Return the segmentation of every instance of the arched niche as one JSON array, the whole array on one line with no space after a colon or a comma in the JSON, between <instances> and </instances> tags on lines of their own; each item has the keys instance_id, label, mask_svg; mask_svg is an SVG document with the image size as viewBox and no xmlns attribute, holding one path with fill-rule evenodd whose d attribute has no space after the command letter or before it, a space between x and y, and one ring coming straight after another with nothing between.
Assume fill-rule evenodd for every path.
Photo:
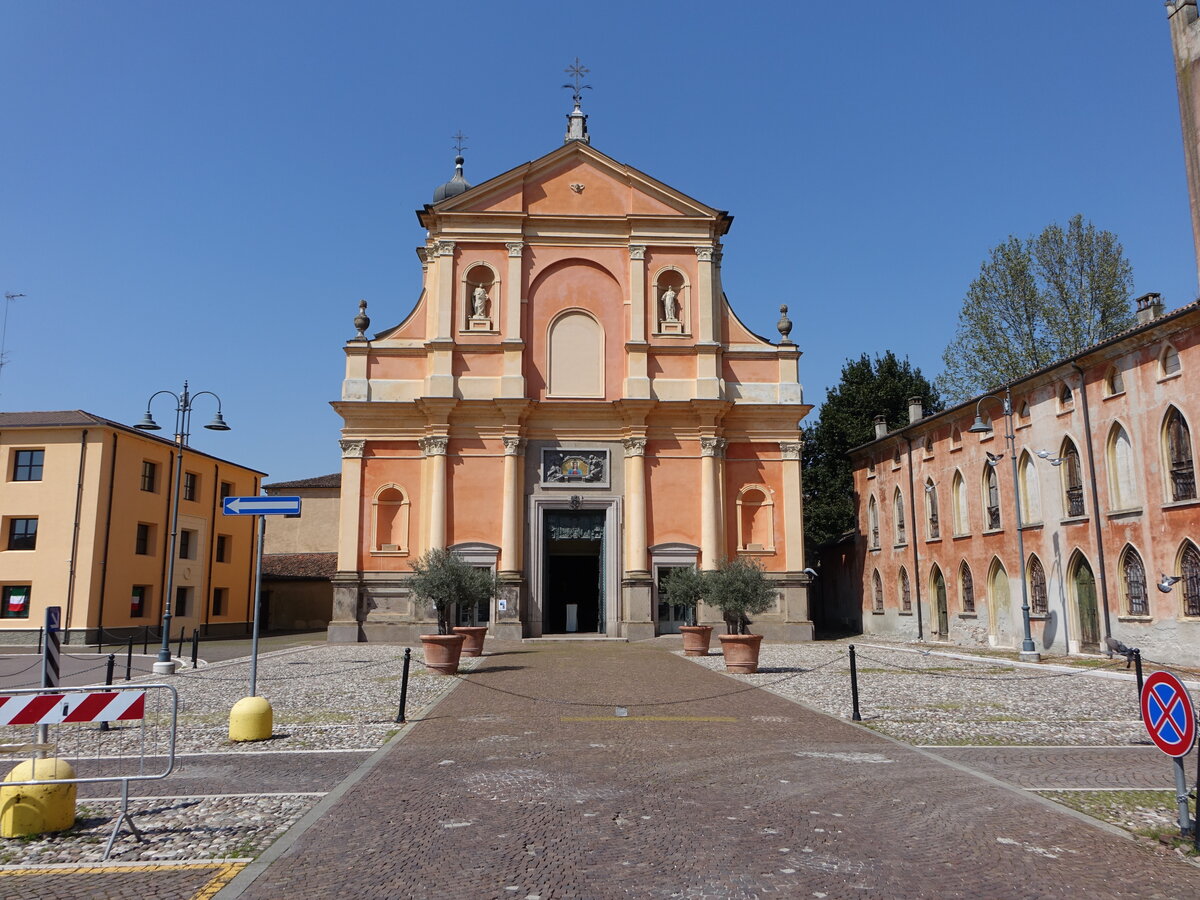
<instances>
[{"instance_id":1,"label":"arched niche","mask_svg":"<svg viewBox=\"0 0 1200 900\"><path fill-rule=\"evenodd\" d=\"M738 520L738 541L739 553L775 553L774 528L774 512L773 493L770 488L762 485L749 485L742 488L737 498Z\"/></svg>"},{"instance_id":2,"label":"arched niche","mask_svg":"<svg viewBox=\"0 0 1200 900\"><path fill-rule=\"evenodd\" d=\"M410 500L403 488L395 484L389 484L380 487L375 493L372 503L372 549L374 553L406 555L409 550Z\"/></svg>"},{"instance_id":3,"label":"arched niche","mask_svg":"<svg viewBox=\"0 0 1200 900\"><path fill-rule=\"evenodd\" d=\"M548 357L548 393L551 398L602 398L604 394L604 366L605 337L602 325L589 313L580 309L569 309L563 311L550 322L547 335Z\"/></svg>"},{"instance_id":4,"label":"arched niche","mask_svg":"<svg viewBox=\"0 0 1200 900\"><path fill-rule=\"evenodd\" d=\"M689 322L691 291L690 285L683 270L673 267L666 267L656 274L651 292L655 302L655 333L662 335L685 335L690 333Z\"/></svg>"},{"instance_id":5,"label":"arched niche","mask_svg":"<svg viewBox=\"0 0 1200 900\"><path fill-rule=\"evenodd\" d=\"M500 297L500 279L498 274L489 263L479 261L468 265L462 269L464 273L460 289L460 306L464 323L463 331L482 332L494 332L499 313Z\"/></svg>"}]
</instances>

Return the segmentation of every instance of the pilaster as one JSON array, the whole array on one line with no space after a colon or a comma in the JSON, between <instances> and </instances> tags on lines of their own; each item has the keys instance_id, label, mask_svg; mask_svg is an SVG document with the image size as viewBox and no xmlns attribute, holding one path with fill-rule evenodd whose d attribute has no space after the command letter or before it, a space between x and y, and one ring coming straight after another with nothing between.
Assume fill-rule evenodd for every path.
<instances>
[{"instance_id":1,"label":"pilaster","mask_svg":"<svg viewBox=\"0 0 1200 900\"><path fill-rule=\"evenodd\" d=\"M648 345L646 341L646 324L649 315L646 282L645 245L631 244L629 248L629 292L628 312L630 324L626 347L627 368L624 391L624 397L643 399L650 397L650 381L648 371Z\"/></svg>"},{"instance_id":2,"label":"pilaster","mask_svg":"<svg viewBox=\"0 0 1200 900\"><path fill-rule=\"evenodd\" d=\"M525 296L523 256L526 244L520 241L506 243L508 258L507 278L508 286L504 301L502 332L502 345L504 349L504 360L500 396L508 398L523 398L527 392L523 372L523 354L525 345L521 331L522 314L524 309Z\"/></svg>"},{"instance_id":3,"label":"pilaster","mask_svg":"<svg viewBox=\"0 0 1200 900\"><path fill-rule=\"evenodd\" d=\"M721 469L726 442L723 438L712 436L701 436L701 569L714 570L722 555L720 545L722 506L720 495Z\"/></svg>"},{"instance_id":4,"label":"pilaster","mask_svg":"<svg viewBox=\"0 0 1200 900\"><path fill-rule=\"evenodd\" d=\"M783 510L783 522L785 535L785 568L791 572L800 572L806 567L804 551L803 530L803 512L801 460L803 444L801 441L786 441L779 444L782 456L784 497Z\"/></svg>"},{"instance_id":5,"label":"pilaster","mask_svg":"<svg viewBox=\"0 0 1200 900\"><path fill-rule=\"evenodd\" d=\"M501 553L498 566L500 573L519 576L521 569L521 532L523 488L523 460L525 448L525 439L515 436L507 436L503 438L504 450L502 526Z\"/></svg>"},{"instance_id":6,"label":"pilaster","mask_svg":"<svg viewBox=\"0 0 1200 900\"><path fill-rule=\"evenodd\" d=\"M625 531L626 540L625 555L627 575L635 573L648 574L646 513L645 456L646 439L643 435L624 439L625 461L625 489L627 504Z\"/></svg>"},{"instance_id":7,"label":"pilaster","mask_svg":"<svg viewBox=\"0 0 1200 900\"><path fill-rule=\"evenodd\" d=\"M359 555L361 547L362 490L362 459L366 442L362 440L344 439L339 442L342 453L341 480L341 498L339 508L338 558L337 563L338 571L355 571L359 569Z\"/></svg>"},{"instance_id":8,"label":"pilaster","mask_svg":"<svg viewBox=\"0 0 1200 900\"><path fill-rule=\"evenodd\" d=\"M428 479L423 486L424 501L428 510L428 528L427 549L443 549L446 545L446 486L448 437L439 435L422 438L418 443L426 458Z\"/></svg>"}]
</instances>

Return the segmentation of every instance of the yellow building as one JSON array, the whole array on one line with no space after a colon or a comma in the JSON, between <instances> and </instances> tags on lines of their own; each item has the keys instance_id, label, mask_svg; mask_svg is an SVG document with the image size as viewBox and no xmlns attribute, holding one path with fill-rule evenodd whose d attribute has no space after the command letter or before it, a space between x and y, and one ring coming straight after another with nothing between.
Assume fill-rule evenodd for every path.
<instances>
[{"instance_id":1,"label":"yellow building","mask_svg":"<svg viewBox=\"0 0 1200 900\"><path fill-rule=\"evenodd\" d=\"M46 607L61 606L63 629L90 642L102 627L107 636L141 634L148 625L154 635L161 628L171 526L170 512L176 449L174 443L80 410L0 413L0 516L0 632L35 631L43 624ZM204 633L241 633L252 617L249 599L253 591L254 517L223 517L221 497L258 494L263 473L187 448L183 457L172 631L199 629Z\"/></svg>"}]
</instances>

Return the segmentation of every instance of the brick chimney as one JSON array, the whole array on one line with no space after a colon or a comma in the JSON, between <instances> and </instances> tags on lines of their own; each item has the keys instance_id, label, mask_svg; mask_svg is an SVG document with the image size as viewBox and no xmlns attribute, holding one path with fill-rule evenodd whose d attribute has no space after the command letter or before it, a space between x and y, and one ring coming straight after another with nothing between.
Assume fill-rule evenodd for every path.
<instances>
[{"instance_id":1,"label":"brick chimney","mask_svg":"<svg viewBox=\"0 0 1200 900\"><path fill-rule=\"evenodd\" d=\"M908 420L910 425L919 421L923 418L923 408L922 397L915 396L908 399Z\"/></svg>"},{"instance_id":2,"label":"brick chimney","mask_svg":"<svg viewBox=\"0 0 1200 900\"><path fill-rule=\"evenodd\" d=\"M1152 292L1143 295L1135 299L1136 319L1138 325L1146 325L1163 314L1163 304L1161 300L1161 294Z\"/></svg>"},{"instance_id":3,"label":"brick chimney","mask_svg":"<svg viewBox=\"0 0 1200 900\"><path fill-rule=\"evenodd\" d=\"M888 432L886 416L882 415L874 416L875 437L878 439L886 436Z\"/></svg>"}]
</instances>

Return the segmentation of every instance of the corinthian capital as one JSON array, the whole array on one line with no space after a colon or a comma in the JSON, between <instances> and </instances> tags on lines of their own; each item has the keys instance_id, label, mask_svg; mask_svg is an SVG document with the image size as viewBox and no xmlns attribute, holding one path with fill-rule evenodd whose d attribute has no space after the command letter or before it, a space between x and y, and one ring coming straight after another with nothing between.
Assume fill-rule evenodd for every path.
<instances>
[{"instance_id":1,"label":"corinthian capital","mask_svg":"<svg viewBox=\"0 0 1200 900\"><path fill-rule=\"evenodd\" d=\"M694 248L698 260L704 262L709 262L713 261L714 255L714 248L710 246L699 246Z\"/></svg>"},{"instance_id":2,"label":"corinthian capital","mask_svg":"<svg viewBox=\"0 0 1200 900\"><path fill-rule=\"evenodd\" d=\"M455 246L455 242L451 240L438 240L435 245L435 251L437 256L453 256Z\"/></svg>"},{"instance_id":3,"label":"corinthian capital","mask_svg":"<svg viewBox=\"0 0 1200 900\"><path fill-rule=\"evenodd\" d=\"M702 456L723 457L727 441L723 438L717 437L701 437L701 446Z\"/></svg>"},{"instance_id":4,"label":"corinthian capital","mask_svg":"<svg viewBox=\"0 0 1200 900\"><path fill-rule=\"evenodd\" d=\"M646 439L642 438L625 438L623 442L626 457L636 457L645 455Z\"/></svg>"},{"instance_id":5,"label":"corinthian capital","mask_svg":"<svg viewBox=\"0 0 1200 900\"><path fill-rule=\"evenodd\" d=\"M631 244L629 247L630 260L644 260L645 258L646 245L635 245Z\"/></svg>"},{"instance_id":6,"label":"corinthian capital","mask_svg":"<svg viewBox=\"0 0 1200 900\"><path fill-rule=\"evenodd\" d=\"M506 245L509 257L522 257L525 246L525 242L507 242Z\"/></svg>"},{"instance_id":7,"label":"corinthian capital","mask_svg":"<svg viewBox=\"0 0 1200 900\"><path fill-rule=\"evenodd\" d=\"M345 439L338 441L344 458L362 458L364 453L365 444L365 440L352 440Z\"/></svg>"},{"instance_id":8,"label":"corinthian capital","mask_svg":"<svg viewBox=\"0 0 1200 900\"><path fill-rule=\"evenodd\" d=\"M803 443L799 441L785 441L779 443L781 452L784 459L797 460L801 458L801 452L803 447Z\"/></svg>"},{"instance_id":9,"label":"corinthian capital","mask_svg":"<svg viewBox=\"0 0 1200 900\"><path fill-rule=\"evenodd\" d=\"M443 436L432 436L423 438L418 441L418 445L425 455L429 456L446 454L448 445L448 438Z\"/></svg>"},{"instance_id":10,"label":"corinthian capital","mask_svg":"<svg viewBox=\"0 0 1200 900\"><path fill-rule=\"evenodd\" d=\"M504 437L503 440L505 455L510 456L520 456L524 455L525 439L517 437Z\"/></svg>"}]
</instances>

